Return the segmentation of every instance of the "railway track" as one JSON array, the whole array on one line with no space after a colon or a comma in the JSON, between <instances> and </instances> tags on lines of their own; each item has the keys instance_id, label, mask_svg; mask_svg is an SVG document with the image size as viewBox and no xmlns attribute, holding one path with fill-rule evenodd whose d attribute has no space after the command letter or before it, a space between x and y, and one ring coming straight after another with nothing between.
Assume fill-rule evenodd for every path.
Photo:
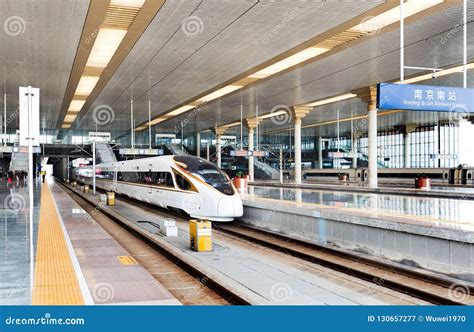
<instances>
[{"instance_id":1,"label":"railway track","mask_svg":"<svg viewBox=\"0 0 474 332\"><path fill-rule=\"evenodd\" d=\"M235 304L244 305L249 303L205 275L196 270L178 257L173 256L170 252L165 251L155 243L127 225L97 209L92 203L82 197L76 192L71 190L65 185L58 182L69 195L88 213L93 216L93 219L110 234L121 245L159 282L166 288L181 302L186 305L228 305Z\"/></svg>"},{"instance_id":2,"label":"railway track","mask_svg":"<svg viewBox=\"0 0 474 332\"><path fill-rule=\"evenodd\" d=\"M231 238L270 249L282 254L298 258L317 266L321 266L376 285L380 287L386 288L429 303L443 305L474 305L474 290L464 285L457 285L453 280L440 278L436 276L423 273L353 254L292 239L288 237L243 225L231 224L220 224L214 223L214 233L222 238ZM149 205L143 206L143 203L127 197L121 196L121 200L149 211L167 217L171 215L181 223L187 223L180 214ZM250 304L232 293L226 295L227 302L233 304ZM190 273L200 284L193 287L202 287L198 280L204 276L194 273ZM126 232L130 228L121 224L121 229ZM219 286L216 293L221 294L224 290ZM70 192L79 197L77 193L65 187ZM90 206L94 203L82 200ZM199 304L190 300L190 304ZM129 251L133 255L133 247ZM139 262L145 266L146 262Z\"/></svg>"},{"instance_id":3,"label":"railway track","mask_svg":"<svg viewBox=\"0 0 474 332\"><path fill-rule=\"evenodd\" d=\"M474 305L474 289L465 285L458 284L454 281L403 268L393 265L328 248L311 244L247 226L222 224L214 225L214 229L229 236L243 239L306 261L326 267L376 284L434 304L445 305Z\"/></svg>"}]
</instances>

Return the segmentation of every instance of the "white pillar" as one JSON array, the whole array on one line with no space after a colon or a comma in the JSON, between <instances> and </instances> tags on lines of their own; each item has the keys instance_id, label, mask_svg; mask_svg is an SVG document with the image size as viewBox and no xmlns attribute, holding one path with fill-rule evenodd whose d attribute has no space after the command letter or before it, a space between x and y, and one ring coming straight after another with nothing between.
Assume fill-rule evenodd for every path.
<instances>
[{"instance_id":1,"label":"white pillar","mask_svg":"<svg viewBox=\"0 0 474 332\"><path fill-rule=\"evenodd\" d=\"M294 121L294 141L295 151L294 155L295 165L295 183L300 184L302 181L302 158L301 153L302 155L301 142L301 129L302 119L313 109L310 107L294 107L293 111Z\"/></svg>"},{"instance_id":2,"label":"white pillar","mask_svg":"<svg viewBox=\"0 0 474 332\"><path fill-rule=\"evenodd\" d=\"M130 117L131 123L131 147L133 150L135 143L135 136L134 131L135 133L134 122L134 115L133 104L133 100L131 100L130 105L130 111L131 119Z\"/></svg>"},{"instance_id":3,"label":"white pillar","mask_svg":"<svg viewBox=\"0 0 474 332\"><path fill-rule=\"evenodd\" d=\"M148 125L149 143L149 148L151 151L152 147L152 143L151 126L151 101L149 98L148 109Z\"/></svg>"},{"instance_id":4,"label":"white pillar","mask_svg":"<svg viewBox=\"0 0 474 332\"><path fill-rule=\"evenodd\" d=\"M198 133L200 132L196 133L196 156L199 157L200 157L201 142L200 133Z\"/></svg>"},{"instance_id":5,"label":"white pillar","mask_svg":"<svg viewBox=\"0 0 474 332\"><path fill-rule=\"evenodd\" d=\"M404 136L403 134L404 140L404 167L406 168L410 168L411 166L411 141L410 132L405 131Z\"/></svg>"},{"instance_id":6,"label":"white pillar","mask_svg":"<svg viewBox=\"0 0 474 332\"><path fill-rule=\"evenodd\" d=\"M248 131L248 151L252 153L255 148L254 137L255 129L258 125L260 121L257 117L252 118L246 119L246 124ZM255 177L254 164L255 157L252 155L248 157L248 163L249 181L254 181Z\"/></svg>"},{"instance_id":7,"label":"white pillar","mask_svg":"<svg viewBox=\"0 0 474 332\"><path fill-rule=\"evenodd\" d=\"M353 168L357 168L358 157L357 156L358 144L358 140L356 136L354 136L352 140L352 152L354 155L352 158L352 166Z\"/></svg>"},{"instance_id":8,"label":"white pillar","mask_svg":"<svg viewBox=\"0 0 474 332\"><path fill-rule=\"evenodd\" d=\"M378 173L377 152L377 110L376 106L377 96L377 86L370 86L367 88L359 89L351 92L358 96L363 102L367 103L368 117L368 168L369 188L377 188L378 184Z\"/></svg>"},{"instance_id":9,"label":"white pillar","mask_svg":"<svg viewBox=\"0 0 474 332\"><path fill-rule=\"evenodd\" d=\"M217 165L220 169L222 165L221 156L221 138L225 131L225 128L221 128L223 127L219 128L215 128L216 142L216 149Z\"/></svg>"},{"instance_id":10,"label":"white pillar","mask_svg":"<svg viewBox=\"0 0 474 332\"><path fill-rule=\"evenodd\" d=\"M3 131L3 139L4 137L3 145L5 145L6 147L7 137L7 124L6 107L7 107L6 100L6 93L4 93L4 107L3 124L4 122Z\"/></svg>"},{"instance_id":11,"label":"white pillar","mask_svg":"<svg viewBox=\"0 0 474 332\"><path fill-rule=\"evenodd\" d=\"M219 134L217 134L216 139L216 148L217 164L218 168L221 168L221 135Z\"/></svg>"},{"instance_id":12,"label":"white pillar","mask_svg":"<svg viewBox=\"0 0 474 332\"><path fill-rule=\"evenodd\" d=\"M323 169L323 141L322 137L319 137L318 140L318 159L319 169Z\"/></svg>"},{"instance_id":13,"label":"white pillar","mask_svg":"<svg viewBox=\"0 0 474 332\"><path fill-rule=\"evenodd\" d=\"M284 146L280 145L279 160L279 166L280 178L280 182L282 185L284 181L283 172L283 147Z\"/></svg>"},{"instance_id":14,"label":"white pillar","mask_svg":"<svg viewBox=\"0 0 474 332\"><path fill-rule=\"evenodd\" d=\"M92 150L93 168L93 195L96 195L96 144L95 140L93 140L92 145Z\"/></svg>"},{"instance_id":15,"label":"white pillar","mask_svg":"<svg viewBox=\"0 0 474 332\"><path fill-rule=\"evenodd\" d=\"M253 152L254 148L254 128L250 127L248 129L248 150L249 152ZM248 161L249 179L250 181L254 181L254 156L252 155L248 157Z\"/></svg>"},{"instance_id":16,"label":"white pillar","mask_svg":"<svg viewBox=\"0 0 474 332\"><path fill-rule=\"evenodd\" d=\"M295 119L294 126L294 142L295 150L294 154L295 166L294 171L295 169L294 175L295 173L295 183L299 184L302 180L301 152L301 118L296 117Z\"/></svg>"},{"instance_id":17,"label":"white pillar","mask_svg":"<svg viewBox=\"0 0 474 332\"><path fill-rule=\"evenodd\" d=\"M371 188L377 188L378 184L377 165L377 113L376 104L373 102L369 102L368 107L368 158L369 186Z\"/></svg>"}]
</instances>

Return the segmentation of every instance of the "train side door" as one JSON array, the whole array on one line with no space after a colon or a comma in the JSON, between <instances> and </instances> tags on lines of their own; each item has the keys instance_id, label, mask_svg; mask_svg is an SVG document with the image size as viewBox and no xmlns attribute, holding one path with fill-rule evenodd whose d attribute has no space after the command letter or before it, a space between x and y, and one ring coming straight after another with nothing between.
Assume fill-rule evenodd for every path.
<instances>
[{"instance_id":1,"label":"train side door","mask_svg":"<svg viewBox=\"0 0 474 332\"><path fill-rule=\"evenodd\" d=\"M149 163L148 177L148 181L149 185L148 192L150 194L152 194L153 175L152 170L152 166L154 165L150 164Z\"/></svg>"}]
</instances>

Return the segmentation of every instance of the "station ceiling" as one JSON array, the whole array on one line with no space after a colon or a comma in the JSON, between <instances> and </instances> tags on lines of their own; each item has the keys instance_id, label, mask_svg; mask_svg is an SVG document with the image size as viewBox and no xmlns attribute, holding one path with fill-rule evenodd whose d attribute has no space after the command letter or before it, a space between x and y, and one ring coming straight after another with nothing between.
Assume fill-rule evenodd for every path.
<instances>
[{"instance_id":1,"label":"station ceiling","mask_svg":"<svg viewBox=\"0 0 474 332\"><path fill-rule=\"evenodd\" d=\"M376 9L399 1L317 1L181 0L166 0L157 11L130 51L97 94L95 99L85 104L70 129L93 130L97 128L93 110L105 105L113 110L113 121L99 125L101 131L111 131L114 137L130 132L130 99L134 100L135 127L148 121L148 104L150 100L152 119L164 114L292 49L339 27L351 20L359 22L370 19ZM342 94L383 81L396 80L399 74L399 28L377 30L355 43L348 43L313 62L246 87L208 103L192 116L187 112L157 124L157 131L165 133L174 132L185 119L184 134L192 133L240 121L241 109L244 118L255 116L257 104L259 114L269 113L278 105L289 107ZM93 15L89 1L81 0L2 0L0 4L0 20L4 28L0 36L2 88L7 94L7 110L12 113L17 107L18 86L31 85L41 88L42 127L59 129L64 118L64 108L66 91L78 52L82 48L81 38L88 16ZM405 28L406 65L423 67L446 68L462 63L462 1L445 1L445 8L408 22ZM303 121L303 127L364 114L366 106L356 98L315 108ZM472 63L474 55L474 3L468 0L468 58ZM433 119L431 114L419 115L411 114L386 115L395 121L409 123ZM461 74L454 74L424 83L461 86ZM262 121L261 132L285 130L290 126L266 119ZM469 70L469 87L474 85L473 70ZM12 22L18 24L19 32L6 26ZM424 71L407 71L407 75L418 75ZM438 114L435 119L443 119L446 115Z\"/></svg>"}]
</instances>

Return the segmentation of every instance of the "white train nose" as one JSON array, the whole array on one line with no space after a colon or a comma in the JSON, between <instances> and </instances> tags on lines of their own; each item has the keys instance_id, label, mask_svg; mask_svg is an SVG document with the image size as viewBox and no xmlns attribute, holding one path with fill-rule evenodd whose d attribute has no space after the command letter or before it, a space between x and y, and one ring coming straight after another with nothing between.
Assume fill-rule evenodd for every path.
<instances>
[{"instance_id":1,"label":"white train nose","mask_svg":"<svg viewBox=\"0 0 474 332\"><path fill-rule=\"evenodd\" d=\"M219 217L241 217L243 214L243 208L241 200L239 196L235 194L235 196L226 197L219 199L217 210L217 213Z\"/></svg>"}]
</instances>

